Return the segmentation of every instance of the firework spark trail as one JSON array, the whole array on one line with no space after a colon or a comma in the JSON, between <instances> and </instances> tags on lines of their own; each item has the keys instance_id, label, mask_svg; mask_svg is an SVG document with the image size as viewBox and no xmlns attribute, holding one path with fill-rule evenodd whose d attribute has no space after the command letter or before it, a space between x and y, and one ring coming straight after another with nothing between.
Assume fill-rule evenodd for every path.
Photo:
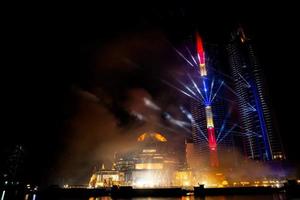
<instances>
[{"instance_id":1,"label":"firework spark trail","mask_svg":"<svg viewBox=\"0 0 300 200\"><path fill-rule=\"evenodd\" d=\"M251 86L245 78L239 73L238 73L241 78L243 79L249 89Z\"/></svg>"},{"instance_id":2,"label":"firework spark trail","mask_svg":"<svg viewBox=\"0 0 300 200\"><path fill-rule=\"evenodd\" d=\"M174 50L178 53L176 54L180 55L190 66L195 67L183 54L174 47L173 46Z\"/></svg>"},{"instance_id":3,"label":"firework spark trail","mask_svg":"<svg viewBox=\"0 0 300 200\"><path fill-rule=\"evenodd\" d=\"M190 128L190 123L180 120L175 119L168 113L164 113L166 117L167 120L171 123L182 128L183 129L188 132L191 133L191 131L184 126L189 126Z\"/></svg>"},{"instance_id":4,"label":"firework spark trail","mask_svg":"<svg viewBox=\"0 0 300 200\"><path fill-rule=\"evenodd\" d=\"M142 121L144 121L148 123L156 125L165 129L168 129L170 131L175 132L177 133L178 131L169 127L161 125L161 124L152 120L150 120L146 117L140 113L138 112L133 111L130 113L138 119ZM189 133L191 132L190 130L185 127L186 126L190 126L190 123L183 121L174 119L172 116L167 113L169 116L169 117L168 121L173 124L180 127Z\"/></svg>"},{"instance_id":5,"label":"firework spark trail","mask_svg":"<svg viewBox=\"0 0 300 200\"><path fill-rule=\"evenodd\" d=\"M206 141L208 142L208 138L206 137L204 133L201 129L198 124L194 123L195 122L193 117L191 113L190 113L185 109L181 106L179 107L182 113L186 115L189 120L190 118L191 123L193 123L197 129Z\"/></svg>"},{"instance_id":6,"label":"firework spark trail","mask_svg":"<svg viewBox=\"0 0 300 200\"><path fill-rule=\"evenodd\" d=\"M249 105L252 111L256 111L256 109L249 103L246 104Z\"/></svg>"},{"instance_id":7,"label":"firework spark trail","mask_svg":"<svg viewBox=\"0 0 300 200\"><path fill-rule=\"evenodd\" d=\"M252 134L243 132L235 131L231 131L232 134L243 137L246 135L247 136L252 136L259 137L256 135Z\"/></svg>"},{"instance_id":8,"label":"firework spark trail","mask_svg":"<svg viewBox=\"0 0 300 200\"><path fill-rule=\"evenodd\" d=\"M191 113L189 113L186 109L185 110L183 106L179 106L180 109L183 114L192 122L194 122L194 119Z\"/></svg>"},{"instance_id":9,"label":"firework spark trail","mask_svg":"<svg viewBox=\"0 0 300 200\"><path fill-rule=\"evenodd\" d=\"M180 89L168 82L164 80L160 80L169 86L175 89L183 94L184 94L189 97L201 103L202 103L200 100L192 96L184 91Z\"/></svg>"},{"instance_id":10,"label":"firework spark trail","mask_svg":"<svg viewBox=\"0 0 300 200\"><path fill-rule=\"evenodd\" d=\"M192 78L190 74L188 74L189 79L190 79L197 91L199 93L205 103L205 99L197 85Z\"/></svg>"},{"instance_id":11,"label":"firework spark trail","mask_svg":"<svg viewBox=\"0 0 300 200\"><path fill-rule=\"evenodd\" d=\"M229 86L224 82L224 86L235 95L238 97L239 95Z\"/></svg>"},{"instance_id":12,"label":"firework spark trail","mask_svg":"<svg viewBox=\"0 0 300 200\"><path fill-rule=\"evenodd\" d=\"M217 142L218 144L224 140L229 134L237 125L235 123L230 129L230 130L226 132L222 138L218 141Z\"/></svg>"},{"instance_id":13,"label":"firework spark trail","mask_svg":"<svg viewBox=\"0 0 300 200\"><path fill-rule=\"evenodd\" d=\"M186 49L194 62L196 66L198 65L194 57L191 52L187 46L185 46Z\"/></svg>"},{"instance_id":14,"label":"firework spark trail","mask_svg":"<svg viewBox=\"0 0 300 200\"><path fill-rule=\"evenodd\" d=\"M232 88L225 83L224 82L224 86L230 91L238 97L240 97ZM246 104L249 105L250 108L248 108L245 110L246 112L251 111L256 111L256 108L249 103Z\"/></svg>"},{"instance_id":15,"label":"firework spark trail","mask_svg":"<svg viewBox=\"0 0 300 200\"><path fill-rule=\"evenodd\" d=\"M162 109L154 103L154 102L149 99L145 97L143 99L144 103L146 106L155 110L159 111Z\"/></svg>"},{"instance_id":16,"label":"firework spark trail","mask_svg":"<svg viewBox=\"0 0 300 200\"><path fill-rule=\"evenodd\" d=\"M200 100L202 99L199 99L199 98L191 88L190 88L182 82L179 80L176 81L179 83L191 93L195 96L194 97Z\"/></svg>"},{"instance_id":17,"label":"firework spark trail","mask_svg":"<svg viewBox=\"0 0 300 200\"><path fill-rule=\"evenodd\" d=\"M131 111L131 115L135 116L138 120L143 121L147 120L143 115L137 112L133 111Z\"/></svg>"},{"instance_id":18,"label":"firework spark trail","mask_svg":"<svg viewBox=\"0 0 300 200\"><path fill-rule=\"evenodd\" d=\"M211 97L214 84L214 78L211 83L210 91L209 98L209 102L211 102Z\"/></svg>"},{"instance_id":19,"label":"firework spark trail","mask_svg":"<svg viewBox=\"0 0 300 200\"><path fill-rule=\"evenodd\" d=\"M225 125L229 116L230 115L232 110L230 109L228 113L226 115L223 122L217 137L217 142L219 139L219 138L221 135L225 127Z\"/></svg>"},{"instance_id":20,"label":"firework spark trail","mask_svg":"<svg viewBox=\"0 0 300 200\"><path fill-rule=\"evenodd\" d=\"M191 125L187 122L180 120L174 119L170 114L165 112L164 114L165 114L167 120L172 123L178 126L182 127L186 126L190 126Z\"/></svg>"},{"instance_id":21,"label":"firework spark trail","mask_svg":"<svg viewBox=\"0 0 300 200\"><path fill-rule=\"evenodd\" d=\"M220 85L212 98L211 102L213 102L214 99L222 86L224 82L223 80Z\"/></svg>"},{"instance_id":22,"label":"firework spark trail","mask_svg":"<svg viewBox=\"0 0 300 200\"><path fill-rule=\"evenodd\" d=\"M208 139L204 133L201 129L198 124L195 124L195 125L197 129L201 134L208 143Z\"/></svg>"},{"instance_id":23,"label":"firework spark trail","mask_svg":"<svg viewBox=\"0 0 300 200\"><path fill-rule=\"evenodd\" d=\"M203 79L203 84L205 96L205 104L207 105L211 103L208 99L208 97L207 90L208 92L206 84L205 79Z\"/></svg>"},{"instance_id":24,"label":"firework spark trail","mask_svg":"<svg viewBox=\"0 0 300 200\"><path fill-rule=\"evenodd\" d=\"M246 113L253 112L253 109L249 108L242 108L242 110Z\"/></svg>"},{"instance_id":25,"label":"firework spark trail","mask_svg":"<svg viewBox=\"0 0 300 200\"><path fill-rule=\"evenodd\" d=\"M250 129L245 129L245 128L237 124L237 127L242 128L240 129L244 130L248 132L242 132L247 135L246 133L252 133L252 134L257 136L258 137L263 137L259 134L254 132L249 130Z\"/></svg>"}]
</instances>

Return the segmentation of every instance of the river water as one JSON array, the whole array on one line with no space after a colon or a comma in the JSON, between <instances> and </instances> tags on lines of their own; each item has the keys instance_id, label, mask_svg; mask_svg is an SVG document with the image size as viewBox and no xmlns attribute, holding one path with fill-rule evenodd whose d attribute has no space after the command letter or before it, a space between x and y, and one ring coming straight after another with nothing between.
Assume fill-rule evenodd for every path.
<instances>
[{"instance_id":1,"label":"river water","mask_svg":"<svg viewBox=\"0 0 300 200\"><path fill-rule=\"evenodd\" d=\"M283 200L292 199L290 198L286 198L286 196L283 192L278 194L258 195L234 195L216 196L196 197L192 196L172 197L146 197L126 198L113 198L109 196L99 197L79 198L57 198L57 200ZM38 195L26 195L21 199L26 200L41 200ZM6 198L9 197L2 193L1 198L0 200L7 200L12 198ZM298 198L292 198L293 200L295 199L296 200Z\"/></svg>"},{"instance_id":2,"label":"river water","mask_svg":"<svg viewBox=\"0 0 300 200\"><path fill-rule=\"evenodd\" d=\"M148 197L128 198L111 198L110 196L106 197L100 197L80 198L60 198L56 200L287 200L287 199L284 194L274 194L272 195L244 195L216 196L196 197L192 196L174 197ZM35 200L39 200L38 196Z\"/></svg>"}]
</instances>

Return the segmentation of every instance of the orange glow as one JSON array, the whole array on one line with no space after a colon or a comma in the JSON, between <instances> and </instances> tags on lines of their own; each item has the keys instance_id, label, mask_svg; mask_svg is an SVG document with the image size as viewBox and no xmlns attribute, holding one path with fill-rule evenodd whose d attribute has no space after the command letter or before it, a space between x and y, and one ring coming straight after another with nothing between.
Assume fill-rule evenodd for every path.
<instances>
[{"instance_id":1,"label":"orange glow","mask_svg":"<svg viewBox=\"0 0 300 200\"><path fill-rule=\"evenodd\" d=\"M141 142L144 141L149 138L153 139L160 142L166 142L167 140L164 136L159 133L144 133L138 137L137 141Z\"/></svg>"},{"instance_id":2,"label":"orange glow","mask_svg":"<svg viewBox=\"0 0 300 200\"><path fill-rule=\"evenodd\" d=\"M135 163L135 168L138 169L163 169L163 164L161 163L137 163L136 165Z\"/></svg>"}]
</instances>

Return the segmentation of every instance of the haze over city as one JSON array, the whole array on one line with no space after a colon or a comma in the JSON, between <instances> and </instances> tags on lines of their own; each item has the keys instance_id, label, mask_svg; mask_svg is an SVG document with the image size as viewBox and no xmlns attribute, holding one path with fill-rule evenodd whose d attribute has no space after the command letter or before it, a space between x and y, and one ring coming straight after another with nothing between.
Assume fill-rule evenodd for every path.
<instances>
[{"instance_id":1,"label":"haze over city","mask_svg":"<svg viewBox=\"0 0 300 200\"><path fill-rule=\"evenodd\" d=\"M247 4L247 11L241 5L236 8L216 6L207 6L186 2L169 6L152 3L141 4L136 7L128 5L124 6L104 5L86 15L62 9L56 15L42 10L32 14L19 12L17 17L6 22L4 47L6 64L3 70L2 126L1 153L1 181L12 180L41 187L53 185L64 187L73 185L93 188L119 186L149 187L186 186L191 187L202 184L212 187L234 186L233 183L243 185L276 185L288 179L299 179L299 159L297 153L297 118L298 108L297 57L294 49L299 43L295 28L296 19L292 11L283 17L280 13L286 6L274 5L268 9L257 3Z\"/></svg>"}]
</instances>

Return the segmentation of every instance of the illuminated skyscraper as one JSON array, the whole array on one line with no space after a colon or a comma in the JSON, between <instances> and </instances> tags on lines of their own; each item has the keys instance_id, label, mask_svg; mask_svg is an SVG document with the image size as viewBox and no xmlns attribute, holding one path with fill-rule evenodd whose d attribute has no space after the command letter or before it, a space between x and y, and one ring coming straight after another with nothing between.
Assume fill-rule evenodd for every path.
<instances>
[{"instance_id":1,"label":"illuminated skyscraper","mask_svg":"<svg viewBox=\"0 0 300 200\"><path fill-rule=\"evenodd\" d=\"M195 160L199 161L194 163L197 163L193 166L199 167L203 167L208 166L209 161L208 160L209 150L208 143L204 136L202 135L207 135L206 121L205 108L202 104L195 100L191 99L191 113L193 117L192 126L192 132L193 148L193 152L195 159Z\"/></svg>"},{"instance_id":2,"label":"illuminated skyscraper","mask_svg":"<svg viewBox=\"0 0 300 200\"><path fill-rule=\"evenodd\" d=\"M279 135L274 130L272 123L271 116L266 97L266 93L261 69L259 65L250 39L246 37L242 28L238 28L232 35L231 40L227 46L227 50L229 57L229 61L237 95L237 100L239 108L239 117L243 133L244 150L245 154L248 158L260 160L265 160L284 159L285 157Z\"/></svg>"},{"instance_id":3,"label":"illuminated skyscraper","mask_svg":"<svg viewBox=\"0 0 300 200\"><path fill-rule=\"evenodd\" d=\"M218 90L218 94L215 98L210 107L206 108L205 105L191 98L191 113L193 117L192 126L193 152L197 159L199 163L198 166L203 167L207 167L211 161L212 158L210 157L211 153L208 141L207 117L206 110L211 108L211 112L214 115L209 117L213 118L213 123L215 131L215 138L217 146L216 150L220 156L219 157L220 166L223 166L224 162L222 155L226 152L232 152L234 147L233 136L231 132L235 127L234 123L232 121L231 116L231 112L230 103L223 98L225 95L224 87L222 87ZM219 86L222 80L218 75L211 72L210 74L215 78L215 84ZM207 135L207 138L203 137ZM201 83L198 84L201 85Z\"/></svg>"},{"instance_id":4,"label":"illuminated skyscraper","mask_svg":"<svg viewBox=\"0 0 300 200\"><path fill-rule=\"evenodd\" d=\"M224 76L220 69L222 68L218 59L221 52L219 46L214 44L213 45L207 44L206 47L210 59L206 59L202 41L199 35L197 33L196 38L198 63L198 67L196 71L190 72L193 76L194 82L194 86L193 86L200 96L202 101L191 98L192 131L193 147L193 155L198 157L200 167L218 167L220 163L224 165L224 160L222 156L217 155L232 152L234 145L233 138L231 132L235 129L236 125L231 121L231 107L230 102L225 98Z\"/></svg>"}]
</instances>

